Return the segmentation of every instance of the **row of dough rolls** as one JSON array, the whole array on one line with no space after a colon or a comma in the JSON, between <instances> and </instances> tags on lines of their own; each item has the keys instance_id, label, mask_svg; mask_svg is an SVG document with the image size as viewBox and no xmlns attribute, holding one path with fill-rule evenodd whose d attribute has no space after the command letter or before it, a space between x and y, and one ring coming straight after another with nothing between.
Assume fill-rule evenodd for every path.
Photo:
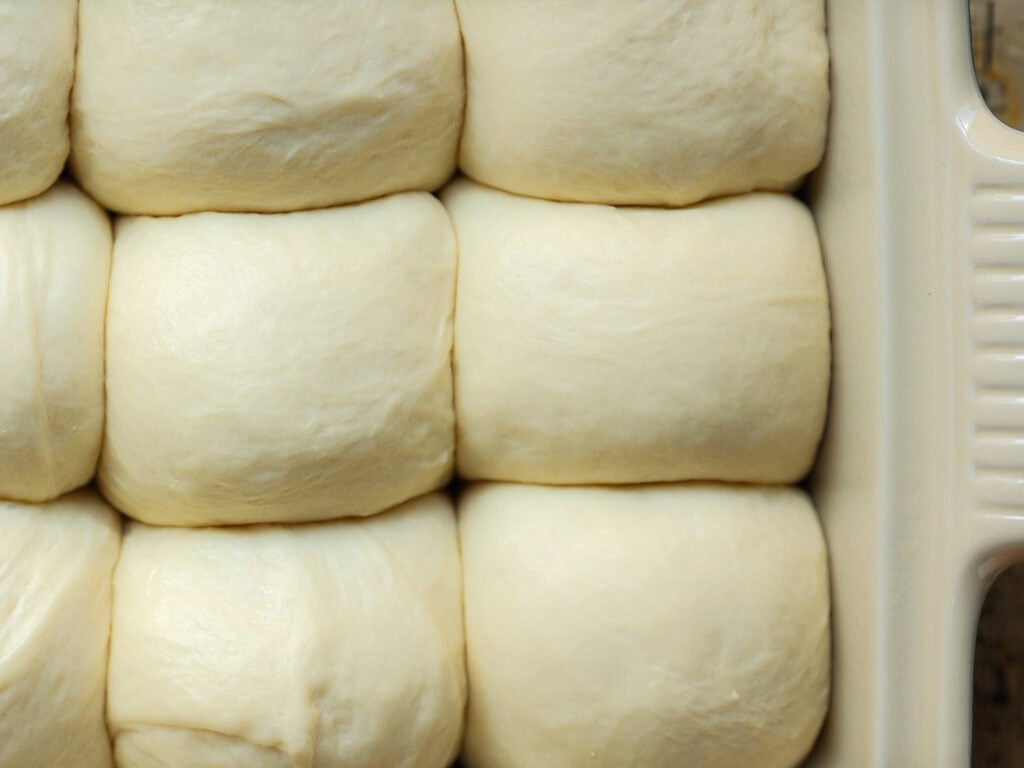
<instances>
[{"instance_id":1,"label":"row of dough rolls","mask_svg":"<svg viewBox=\"0 0 1024 768\"><path fill-rule=\"evenodd\" d=\"M0 208L0 243L10 364L0 374L0 498L45 501L89 481L98 462L100 488L118 509L149 524L194 525L298 522L372 514L445 485L455 464L465 478L559 484L708 480L778 483L797 481L809 468L824 422L829 369L828 302L813 222L801 203L785 195L760 192L677 210L623 208L523 199L460 179L443 191L443 205L427 193L405 193L351 206L285 214L198 213L177 217L120 217L112 235L105 214L67 182L28 202Z\"/></svg>"},{"instance_id":2,"label":"row of dough rolls","mask_svg":"<svg viewBox=\"0 0 1024 768\"><path fill-rule=\"evenodd\" d=\"M338 205L404 191L437 189L453 174L457 161L466 174L495 187L537 197L618 204L685 205L705 198L760 189L789 190L818 162L824 146L828 68L822 0L744 0L722 4L657 0L636 6L615 0L557 3L510 0L397 0L351 3L318 0L297 5L272 1L141 3L131 0L0 0L0 205L39 194L54 182L70 153L70 168L88 193L108 208L123 213L163 215L208 210L276 212Z\"/></svg>"},{"instance_id":3,"label":"row of dough rolls","mask_svg":"<svg viewBox=\"0 0 1024 768\"><path fill-rule=\"evenodd\" d=\"M815 511L803 491L785 487L664 484L691 479L783 484L799 481L812 464L825 419L830 362L828 297L814 223L801 202L782 194L818 163L824 143L827 59L821 2L734 4L515 3L459 0L467 60L467 112L460 153L461 171L495 190L459 180L442 193L460 243L454 351L458 470L464 477L566 486L477 484L465 492L459 505L470 695L462 760L470 768L621 765L793 768L809 753L828 709L830 683L830 605L826 548ZM612 487L571 487L587 483L661 483ZM668 211L581 203L679 207Z\"/></svg>"},{"instance_id":4,"label":"row of dough rolls","mask_svg":"<svg viewBox=\"0 0 1024 768\"><path fill-rule=\"evenodd\" d=\"M0 297L4 313L3 356L11 362L0 369L0 498L33 502L47 501L89 482L98 468L100 489L122 511L154 523L198 525L312 520L375 513L444 485L451 476L454 448L451 364L455 245L450 222L441 204L427 193L407 193L356 206L277 215L201 213L179 218L122 217L116 223L113 239L107 214L69 183L63 181L42 196L0 208Z\"/></svg>"},{"instance_id":5,"label":"row of dough rolls","mask_svg":"<svg viewBox=\"0 0 1024 768\"><path fill-rule=\"evenodd\" d=\"M460 742L466 693L460 564L454 511L446 495L428 495L371 518L306 525L180 529L126 522L122 542L120 518L93 491L79 491L39 506L0 501L0 582L0 613L6 618L0 646L0 765L4 768L184 768L336 766L444 768L453 760Z\"/></svg>"},{"instance_id":6,"label":"row of dough rolls","mask_svg":"<svg viewBox=\"0 0 1024 768\"><path fill-rule=\"evenodd\" d=\"M472 768L644 764L789 768L808 751L829 696L826 550L812 508L800 491L758 486L675 485L576 488L578 484L704 479L789 483L807 471L822 426L828 375L827 299L811 221L800 203L770 192L671 210L611 208L606 205L681 206L736 192L791 189L821 156L828 94L821 0L696 4L660 0L626 11L613 0L586 4L432 0L312 4L46 0L34 16L15 0L0 0L0 32L18 39L0 121L0 204L34 196L52 184L66 158L83 188L121 216L114 224L69 184L0 211L5 281L17 365L0 375L7 405L0 434L1 492L0 564L14 631L0 636L0 711L0 766L167 768L449 765L463 741ZM478 483L460 498L460 526L441 488L456 467L466 478L564 484L566 488ZM97 467L100 490L133 520L125 524L90 490L47 501L88 481ZM530 200L460 180L433 199L459 163L467 175ZM237 67L239 51L259 51L251 66Z\"/></svg>"},{"instance_id":7,"label":"row of dough rolls","mask_svg":"<svg viewBox=\"0 0 1024 768\"><path fill-rule=\"evenodd\" d=\"M120 509L152 522L178 524L251 523L373 513L445 483L451 470L455 421L460 471L471 478L561 483L707 479L784 482L806 471L824 412L823 287L812 265L808 215L768 194L676 211L617 209L519 200L463 181L445 193L457 233L421 194L398 195L346 209L255 216L204 213L178 218L125 217L118 221L105 348L100 345L109 236L99 211L67 186L0 211L5 301L12 365L0 373L5 406L0 418L0 497L39 502L87 482L99 459L100 485ZM461 164L472 174L520 192L574 198L487 171L506 162L541 179L560 178L541 148L578 170L607 160L639 182L659 178L675 190L696 172L686 153L704 157L711 136L697 132L702 108L724 110L757 84L764 109L784 109L783 122L761 115L711 131L720 145L732 130L773 158L787 157L777 141L797 141L808 167L820 152L825 68L820 2L719 9L659 1L628 15L610 6L459 2L394 0L385 7L318 2L301 10L261 0L244 8L208 3L141 5L123 0L47 0L39 5L0 0L12 75L0 127L5 200L39 191L54 178L67 150L67 95L71 86L72 167L90 191L114 209L171 213L203 207L275 209L344 202L409 187L435 188L453 171L465 90L469 89ZM461 250L455 413L446 368L456 236ZM678 55L680 38L709 53L746 50L727 72ZM578 14L593 14L592 44L571 45L563 31ZM244 200L271 187L273 194L325 194L321 200ZM420 159L433 167L416 181L395 182L388 168L418 172ZM111 401L99 458L103 365ZM594 193L609 202L684 202L667 198ZM267 66L233 67L238 50L257 50ZM41 171L17 191L15 161ZM588 131L545 129L544 118L568 126L581 119ZM633 70L651 74L644 88L624 87ZM563 38L559 46L529 46L538 34ZM331 191L334 171L359 194ZM133 204L116 204L99 191L107 185ZM701 99L697 81L717 90L715 100ZM557 106L552 92L580 96ZM604 140L617 142L615 151L593 151ZM587 178L595 191L608 168ZM345 163L370 162L366 174ZM803 40L798 56L786 44Z\"/></svg>"},{"instance_id":8,"label":"row of dough rolls","mask_svg":"<svg viewBox=\"0 0 1024 768\"><path fill-rule=\"evenodd\" d=\"M402 191L439 188L454 171L464 103L463 52L453 0L391 0L367 3L312 2L299 5L271 1L140 3L129 0L0 0L0 205L38 195L52 185L69 159L71 169L88 193L112 211L169 214L208 209L274 211L336 205Z\"/></svg>"},{"instance_id":9,"label":"row of dough rolls","mask_svg":"<svg viewBox=\"0 0 1024 768\"><path fill-rule=\"evenodd\" d=\"M159 768L288 768L351 765L386 768L444 768L464 742L463 763L474 768L533 768L538 765L618 767L625 765L789 768L808 750L824 715L828 694L828 584L825 547L815 514L803 492L785 488L687 484L607 488L478 484L463 492L458 523L448 497L428 494L375 517L300 525L170 529L128 521L122 539L120 518L92 491L79 491L40 506L0 502L1 608L7 621L0 640L0 767Z\"/></svg>"}]
</instances>

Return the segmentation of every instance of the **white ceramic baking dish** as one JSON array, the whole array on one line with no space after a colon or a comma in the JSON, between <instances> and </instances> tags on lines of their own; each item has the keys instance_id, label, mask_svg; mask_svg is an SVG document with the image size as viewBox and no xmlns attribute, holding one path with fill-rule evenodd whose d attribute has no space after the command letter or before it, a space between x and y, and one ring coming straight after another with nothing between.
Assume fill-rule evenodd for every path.
<instances>
[{"instance_id":1,"label":"white ceramic baking dish","mask_svg":"<svg viewBox=\"0 0 1024 768\"><path fill-rule=\"evenodd\" d=\"M1024 135L1001 124L984 106L973 78L967 0L829 0L833 93L830 144L824 164L811 181L809 197L821 232L833 306L834 378L829 426L811 484L829 540L833 575L834 687L831 714L807 765L849 768L968 767L970 760L972 659L977 615L988 583L1024 550Z\"/></svg>"}]
</instances>

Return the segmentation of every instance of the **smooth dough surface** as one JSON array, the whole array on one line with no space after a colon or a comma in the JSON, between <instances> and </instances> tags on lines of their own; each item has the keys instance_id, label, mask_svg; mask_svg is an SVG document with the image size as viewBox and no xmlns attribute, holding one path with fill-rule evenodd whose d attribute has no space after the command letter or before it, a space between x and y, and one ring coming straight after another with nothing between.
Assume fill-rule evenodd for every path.
<instances>
[{"instance_id":1,"label":"smooth dough surface","mask_svg":"<svg viewBox=\"0 0 1024 768\"><path fill-rule=\"evenodd\" d=\"M460 152L460 168L473 178L508 191L549 199L640 205L684 205L709 197L761 189L790 189L819 162L824 146L828 105L828 57L823 0L650 0L640 3L611 0L456 0L466 48L467 112Z\"/></svg>"},{"instance_id":2,"label":"smooth dough surface","mask_svg":"<svg viewBox=\"0 0 1024 768\"><path fill-rule=\"evenodd\" d=\"M550 202L517 197L459 180L442 195L453 219L460 250L455 351L458 469L464 477L555 484L627 483L694 479L786 483L799 479L811 467L826 415L830 358L828 297L814 224L808 209L788 195L759 193L729 198L678 211Z\"/></svg>"},{"instance_id":3,"label":"smooth dough surface","mask_svg":"<svg viewBox=\"0 0 1024 768\"><path fill-rule=\"evenodd\" d=\"M113 763L104 716L112 579L120 543L120 519L93 491L78 491L40 506L0 501L0 739L0 768L109 768Z\"/></svg>"},{"instance_id":4,"label":"smooth dough surface","mask_svg":"<svg viewBox=\"0 0 1024 768\"><path fill-rule=\"evenodd\" d=\"M414 500L386 514L364 519L297 526L184 529L154 528L130 522L115 579L115 600L109 682L109 718L119 768L346 768L442 768L451 762L459 744L466 693L461 608L461 578L455 519L449 498L438 494Z\"/></svg>"},{"instance_id":5,"label":"smooth dough surface","mask_svg":"<svg viewBox=\"0 0 1024 768\"><path fill-rule=\"evenodd\" d=\"M155 3L132 0L81 0L79 48L71 114L72 139L71 164L83 187L107 207L125 213L170 214L203 210L282 211L336 205L408 190L437 188L453 173L465 99L461 42L453 0L397 0L282 2L275 0L191 0Z\"/></svg>"},{"instance_id":6,"label":"smooth dough surface","mask_svg":"<svg viewBox=\"0 0 1024 768\"><path fill-rule=\"evenodd\" d=\"M829 698L830 616L826 551L816 514L802 491L787 488L670 485L623 488L562 488L487 484L467 489L459 503L470 696L462 762L471 768L622 768L791 768L809 751L825 715Z\"/></svg>"},{"instance_id":7,"label":"smooth dough surface","mask_svg":"<svg viewBox=\"0 0 1024 768\"><path fill-rule=\"evenodd\" d=\"M102 438L104 410L104 320L111 255L111 225L105 212L69 183L61 182L44 194L25 202L0 207L0 498L37 502L48 500L90 481L94 472Z\"/></svg>"},{"instance_id":8,"label":"smooth dough surface","mask_svg":"<svg viewBox=\"0 0 1024 768\"><path fill-rule=\"evenodd\" d=\"M77 0L0 0L0 205L29 198L41 193L52 185L62 171L69 149L68 113L70 92L74 75Z\"/></svg>"},{"instance_id":9,"label":"smooth dough surface","mask_svg":"<svg viewBox=\"0 0 1024 768\"><path fill-rule=\"evenodd\" d=\"M285 214L200 213L174 218L128 218L117 221L107 327L108 416L98 478L105 495L126 514L155 524L194 525L305 521L375 513L443 485L450 476L454 449L451 365L455 247L449 219L436 199L425 193L406 193L355 206Z\"/></svg>"}]
</instances>

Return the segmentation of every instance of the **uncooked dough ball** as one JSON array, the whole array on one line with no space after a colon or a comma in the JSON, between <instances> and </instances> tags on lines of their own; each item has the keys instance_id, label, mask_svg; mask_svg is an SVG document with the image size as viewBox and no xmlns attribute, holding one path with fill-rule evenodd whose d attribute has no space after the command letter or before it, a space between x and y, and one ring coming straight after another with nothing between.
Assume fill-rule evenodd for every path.
<instances>
[{"instance_id":1,"label":"uncooked dough ball","mask_svg":"<svg viewBox=\"0 0 1024 768\"><path fill-rule=\"evenodd\" d=\"M0 0L0 205L38 195L52 185L62 171L69 149L68 126L68 102L74 74L77 0Z\"/></svg>"},{"instance_id":2,"label":"uncooked dough ball","mask_svg":"<svg viewBox=\"0 0 1024 768\"><path fill-rule=\"evenodd\" d=\"M201 210L280 211L335 205L407 190L437 188L453 173L465 99L461 42L453 0L392 0L281 2L277 0L181 0L177 2L139 2L135 0L81 0L78 64L72 104L72 167L85 189L109 208L128 213L171 214Z\"/></svg>"},{"instance_id":3,"label":"uncooked dough ball","mask_svg":"<svg viewBox=\"0 0 1024 768\"><path fill-rule=\"evenodd\" d=\"M0 768L108 768L113 763L104 716L112 579L120 542L120 519L93 491L79 491L40 506L0 501Z\"/></svg>"},{"instance_id":4,"label":"uncooked dough ball","mask_svg":"<svg viewBox=\"0 0 1024 768\"><path fill-rule=\"evenodd\" d=\"M828 102L828 61L823 0L649 0L641 3L616 0L456 0L466 46L467 110L459 166L475 179L512 192L552 199L623 204L682 206L708 197L760 189L790 189L819 162L824 147Z\"/></svg>"},{"instance_id":5,"label":"uncooked dough ball","mask_svg":"<svg viewBox=\"0 0 1024 768\"><path fill-rule=\"evenodd\" d=\"M449 499L439 494L414 500L386 514L361 520L288 527L172 529L129 524L116 576L109 684L109 719L119 768L340 768L442 768L452 762L460 740L466 692L461 609L461 578L455 519Z\"/></svg>"},{"instance_id":6,"label":"uncooked dough ball","mask_svg":"<svg viewBox=\"0 0 1024 768\"><path fill-rule=\"evenodd\" d=\"M70 184L62 182L40 197L0 208L0 498L37 502L48 500L90 481L94 472L102 438L104 407L104 320L111 255L110 220L100 208Z\"/></svg>"},{"instance_id":7,"label":"uncooked dough ball","mask_svg":"<svg viewBox=\"0 0 1024 768\"><path fill-rule=\"evenodd\" d=\"M784 488L669 485L614 489L484 485L468 489L460 503L460 533L464 567L465 611L470 691L463 762L472 768L622 768L791 768L811 747L826 712L829 694L829 601L826 550L815 512L802 491Z\"/></svg>"},{"instance_id":8,"label":"uncooked dough ball","mask_svg":"<svg viewBox=\"0 0 1024 768\"><path fill-rule=\"evenodd\" d=\"M458 467L466 477L558 484L621 483L698 479L782 483L799 479L812 464L825 417L830 361L828 300L814 223L804 205L786 195L763 193L726 199L683 210L624 209L518 198L461 180L448 189L443 198L453 217L460 249L455 345Z\"/></svg>"},{"instance_id":9,"label":"uncooked dough ball","mask_svg":"<svg viewBox=\"0 0 1024 768\"><path fill-rule=\"evenodd\" d=\"M310 521L374 513L444 485L450 476L454 447L450 355L455 263L454 237L443 207L428 193L407 193L356 206L285 214L202 213L168 219L130 218L117 221L107 327L108 418L98 477L105 495L125 513L154 524L191 525Z\"/></svg>"}]
</instances>

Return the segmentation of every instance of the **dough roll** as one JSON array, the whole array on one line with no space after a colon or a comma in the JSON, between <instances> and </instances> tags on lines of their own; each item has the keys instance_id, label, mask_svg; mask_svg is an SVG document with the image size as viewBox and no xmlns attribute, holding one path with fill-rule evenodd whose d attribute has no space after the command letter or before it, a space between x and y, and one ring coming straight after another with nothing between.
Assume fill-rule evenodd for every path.
<instances>
[{"instance_id":1,"label":"dough roll","mask_svg":"<svg viewBox=\"0 0 1024 768\"><path fill-rule=\"evenodd\" d=\"M92 479L100 449L104 415L104 320L111 256L111 225L105 212L70 184L62 181L41 196L0 208L0 393L0 498L36 502L47 501Z\"/></svg>"},{"instance_id":2,"label":"dough roll","mask_svg":"<svg viewBox=\"0 0 1024 768\"><path fill-rule=\"evenodd\" d=\"M124 513L153 524L196 525L310 521L376 513L445 484L451 473L454 445L450 352L456 248L449 220L439 202L427 193L407 193L355 206L284 214L199 213L175 218L124 218L116 226L107 331L108 416L99 472L101 489Z\"/></svg>"},{"instance_id":3,"label":"dough roll","mask_svg":"<svg viewBox=\"0 0 1024 768\"><path fill-rule=\"evenodd\" d=\"M116 575L108 711L118 768L338 768L443 768L453 761L460 740L466 692L461 607L461 578L455 518L449 498L438 494L414 500L388 513L361 520L286 527L175 529L129 523Z\"/></svg>"},{"instance_id":4,"label":"dough roll","mask_svg":"<svg viewBox=\"0 0 1024 768\"><path fill-rule=\"evenodd\" d=\"M623 488L565 488L485 484L467 489L459 505L470 694L462 762L470 768L619 768L630 765L660 768L793 768L811 748L826 713L829 695L829 590L825 544L814 509L802 491L786 488L670 485Z\"/></svg>"},{"instance_id":5,"label":"dough roll","mask_svg":"<svg viewBox=\"0 0 1024 768\"><path fill-rule=\"evenodd\" d=\"M629 483L694 479L778 483L798 481L811 467L826 415L830 360L828 296L814 224L808 209L789 196L767 192L728 198L681 210L623 208L543 201L512 196L462 180L449 187L442 197L453 218L460 250L455 351L458 469L464 477L552 484Z\"/></svg>"},{"instance_id":6,"label":"dough roll","mask_svg":"<svg viewBox=\"0 0 1024 768\"><path fill-rule=\"evenodd\" d=\"M0 205L30 198L43 192L53 184L61 173L69 152L68 110L70 93L74 76L77 0L0 0Z\"/></svg>"},{"instance_id":7,"label":"dough roll","mask_svg":"<svg viewBox=\"0 0 1024 768\"><path fill-rule=\"evenodd\" d=\"M454 170L464 102L464 85L461 42L453 0L373 0L367 2L248 0L181 0L156 3L133 0L81 0L78 64L71 108L72 168L85 189L107 207L125 213L174 214L204 210L272 212L330 206L410 190L440 187Z\"/></svg>"},{"instance_id":8,"label":"dough roll","mask_svg":"<svg viewBox=\"0 0 1024 768\"><path fill-rule=\"evenodd\" d=\"M0 768L110 768L113 763L104 717L112 580L120 543L120 519L94 492L82 490L41 505L0 502L0 726Z\"/></svg>"},{"instance_id":9,"label":"dough roll","mask_svg":"<svg viewBox=\"0 0 1024 768\"><path fill-rule=\"evenodd\" d=\"M614 0L456 0L466 48L467 110L460 152L460 168L477 180L512 192L549 199L624 204L683 206L709 197L761 189L788 190L819 162L824 146L828 105L828 57L823 0L648 0L642 3Z\"/></svg>"}]
</instances>

